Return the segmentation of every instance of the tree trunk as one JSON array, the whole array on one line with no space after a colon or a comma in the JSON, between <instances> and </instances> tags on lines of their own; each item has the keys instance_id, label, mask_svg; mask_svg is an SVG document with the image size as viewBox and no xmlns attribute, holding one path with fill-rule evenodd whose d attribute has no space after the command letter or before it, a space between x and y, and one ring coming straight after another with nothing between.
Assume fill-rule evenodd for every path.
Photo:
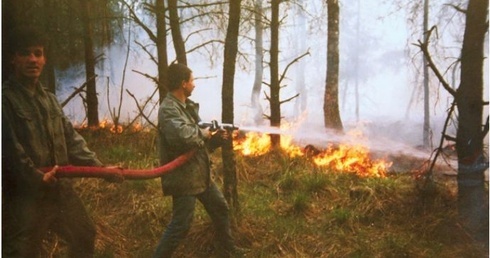
<instances>
[{"instance_id":1,"label":"tree trunk","mask_svg":"<svg viewBox=\"0 0 490 258\"><path fill-rule=\"evenodd\" d=\"M56 92L56 86L54 64L56 63L54 54L53 47L48 47L46 53L47 61L46 65L44 69L45 85L49 91L55 94ZM55 23L56 15L53 14L54 7L53 0L43 0L44 11L45 25L47 35L52 35L55 33L56 25ZM50 41L49 45L52 46L54 45L53 38L50 37L49 40Z\"/></svg>"},{"instance_id":2,"label":"tree trunk","mask_svg":"<svg viewBox=\"0 0 490 258\"><path fill-rule=\"evenodd\" d=\"M233 100L234 94L234 82L236 58L238 50L238 39L241 8L241 0L230 1L229 8L229 22L226 35L224 51L223 77L222 92L222 122L227 123L233 123L234 117L234 104ZM231 208L238 212L239 208L237 186L236 167L235 156L234 156L232 139L230 138L222 147L222 153L224 177L224 194L227 201Z\"/></svg>"},{"instance_id":3,"label":"tree trunk","mask_svg":"<svg viewBox=\"0 0 490 258\"><path fill-rule=\"evenodd\" d=\"M173 43L178 61L179 63L187 65L186 53L185 46L181 32L179 19L177 7L177 0L168 0L168 5L170 21L170 26L172 35Z\"/></svg>"},{"instance_id":4,"label":"tree trunk","mask_svg":"<svg viewBox=\"0 0 490 258\"><path fill-rule=\"evenodd\" d=\"M307 38L307 23L303 8L301 7L304 5L303 0L299 0L298 4L295 8L296 12L295 18L297 18L296 27L295 40L295 56L299 56L307 50L305 46L306 45L305 38ZM295 71L296 71L295 85L296 91L299 95L295 102L294 111L294 117L298 118L306 111L307 105L307 89L305 83L305 65L301 65L296 67Z\"/></svg>"},{"instance_id":5,"label":"tree trunk","mask_svg":"<svg viewBox=\"0 0 490 258\"><path fill-rule=\"evenodd\" d=\"M327 71L324 101L324 124L326 128L334 129L338 131L343 131L343 126L340 117L338 97L339 57L339 5L338 0L327 0L328 18L328 33L327 56Z\"/></svg>"},{"instance_id":6,"label":"tree trunk","mask_svg":"<svg viewBox=\"0 0 490 258\"><path fill-rule=\"evenodd\" d=\"M281 0L271 0L271 36L270 59L270 75L271 79L270 84L270 107L271 111L270 118L270 125L273 127L280 127L281 117L280 103L279 94L280 90L278 68L278 57L279 49L278 51L279 39L279 7ZM280 134L271 134L271 142L272 148L278 148L280 145Z\"/></svg>"},{"instance_id":7,"label":"tree trunk","mask_svg":"<svg viewBox=\"0 0 490 258\"><path fill-rule=\"evenodd\" d=\"M156 43L157 47L158 71L158 79L159 99L159 103L161 103L167 93L167 88L168 68L167 45L166 25L165 12L165 0L156 0L155 7L156 5L157 41Z\"/></svg>"},{"instance_id":8,"label":"tree trunk","mask_svg":"<svg viewBox=\"0 0 490 258\"><path fill-rule=\"evenodd\" d=\"M461 59L461 83L456 93L458 112L458 125L456 145L458 158L458 206L460 216L469 232L478 240L482 241L488 245L488 202L485 189L484 172L488 167L488 163L485 164L484 158L483 139L485 135L482 130L483 100L483 76L484 46L485 34L488 26L487 22L488 0L469 0L466 16L466 22Z\"/></svg>"},{"instance_id":9,"label":"tree trunk","mask_svg":"<svg viewBox=\"0 0 490 258\"><path fill-rule=\"evenodd\" d=\"M254 22L255 28L255 77L252 92L251 100L251 104L253 115L254 122L257 124L261 124L263 117L263 110L259 99L262 87L263 73L264 68L263 63L264 54L263 51L263 26L262 15L263 13L262 0L255 0L255 18Z\"/></svg>"},{"instance_id":10,"label":"tree trunk","mask_svg":"<svg viewBox=\"0 0 490 258\"><path fill-rule=\"evenodd\" d=\"M355 82L354 86L355 98L355 112L356 122L359 122L360 118L360 107L359 87L360 67L359 65L360 61L360 51L359 51L361 47L360 44L360 30L361 22L360 24L361 18L361 0L358 0L357 6L358 8L358 13L356 25L356 49L354 50L356 54L354 63L355 62L354 66L355 72ZM347 86L345 90L344 88L344 92L347 92Z\"/></svg>"},{"instance_id":11,"label":"tree trunk","mask_svg":"<svg viewBox=\"0 0 490 258\"><path fill-rule=\"evenodd\" d=\"M429 81L429 68L427 64L426 58L427 57L423 56L423 61L424 83L424 113L423 136L423 145L426 149L430 147L430 110L429 106L430 104ZM424 0L424 17L423 26L424 38L424 42L428 41L428 29L429 4L429 0Z\"/></svg>"},{"instance_id":12,"label":"tree trunk","mask_svg":"<svg viewBox=\"0 0 490 258\"><path fill-rule=\"evenodd\" d=\"M13 71L9 52L13 48L15 43L9 42L9 36L12 30L17 26L17 22L15 19L16 15L15 14L17 9L15 4L11 1L7 1L3 0L1 4L3 10L9 10L8 12L4 11L2 13L2 25L1 23L2 29L2 50L1 48L3 58L2 59L2 83L8 79L12 75ZM8 56L10 58L4 58Z\"/></svg>"},{"instance_id":13,"label":"tree trunk","mask_svg":"<svg viewBox=\"0 0 490 258\"><path fill-rule=\"evenodd\" d=\"M95 77L95 60L93 46L93 38L92 21L89 15L91 8L92 0L80 0L81 6L83 29L84 36L85 56L85 65L87 85L86 90L87 118L89 127L99 127L98 106L98 101L96 89L96 80L89 80Z\"/></svg>"}]
</instances>

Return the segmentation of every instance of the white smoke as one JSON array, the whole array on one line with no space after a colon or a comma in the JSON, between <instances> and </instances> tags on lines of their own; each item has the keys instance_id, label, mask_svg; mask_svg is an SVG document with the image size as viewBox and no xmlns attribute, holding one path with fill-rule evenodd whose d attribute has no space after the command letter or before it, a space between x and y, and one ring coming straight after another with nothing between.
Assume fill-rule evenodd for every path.
<instances>
[{"instance_id":1,"label":"white smoke","mask_svg":"<svg viewBox=\"0 0 490 258\"><path fill-rule=\"evenodd\" d=\"M419 86L412 69L412 59L404 54L407 47L412 48L412 52L417 52L416 48L406 42L414 43L423 36L408 40L409 36L406 19L402 13L388 15L390 3L362 2L361 48L358 54L362 57L359 66L361 73L359 84L360 112L358 122L354 109L355 105L352 76L353 61L350 54L356 51L353 42L355 34L352 30L356 12L355 8L345 4L341 6L340 43L341 66L340 91L339 97L343 124L347 131L354 128L361 128L371 147L379 149L406 150L422 143L423 106ZM306 143L320 143L334 137L330 134L326 136L323 126L323 97L325 85L326 65L326 16L322 16L325 11L321 6L309 2L305 7L309 13L310 31L304 41L311 54L293 65L284 82L287 86L281 89L281 99L286 99L296 94L294 83L294 66L306 66L305 82L307 93L307 110L299 118L295 116L293 101L281 105L283 118L288 122L302 121L294 135L298 141ZM204 121L221 120L221 112L222 56L217 56L212 59L196 52L188 54L188 65L193 70L196 81L196 88L191 98L201 104L201 116ZM118 109L123 69L125 62L127 44L120 42L107 49L100 50L97 54L104 53L103 65L98 66L97 90L99 98L99 119L110 119L109 110ZM252 115L250 107L251 93L254 78L253 69L253 46L247 43L240 46L241 53L248 54L249 61L242 61L242 65L248 65L245 70L237 66L235 81L234 111L236 125L252 126ZM155 89L154 83L133 70L154 76L157 74L157 67L139 47L132 42L124 87L135 95L141 104ZM438 144L447 109L452 99L443 89L434 91L431 107L432 144ZM72 91L71 87L80 86L85 80L83 65L78 65L57 74L60 90L58 94L60 100L64 100ZM290 52L294 45L295 28L289 24L290 20L286 19L280 32L281 72L294 57ZM85 116L81 99L77 96L65 107L65 111L74 122L81 123ZM124 91L121 116L121 122L129 121L139 114L133 99ZM156 123L156 109L147 108L148 116ZM145 34L134 28L136 38L141 41L145 41ZM269 112L268 104L262 92L261 98L265 112ZM488 72L486 68L485 81L485 96L488 96ZM267 65L264 74L264 81L268 81L269 71ZM107 100L107 87L109 87L110 107ZM184 33L190 33L193 28L184 28ZM431 87L438 88L437 82L433 81ZM198 45L199 42L188 42L189 45ZM158 93L153 100L154 105L158 100ZM262 91L268 92L268 87L264 85ZM409 106L412 95L416 97ZM447 64L441 63L441 69ZM348 140L345 135L341 140ZM215 32L208 34L215 36ZM488 114L487 107L484 114ZM485 64L488 68L488 59Z\"/></svg>"}]
</instances>

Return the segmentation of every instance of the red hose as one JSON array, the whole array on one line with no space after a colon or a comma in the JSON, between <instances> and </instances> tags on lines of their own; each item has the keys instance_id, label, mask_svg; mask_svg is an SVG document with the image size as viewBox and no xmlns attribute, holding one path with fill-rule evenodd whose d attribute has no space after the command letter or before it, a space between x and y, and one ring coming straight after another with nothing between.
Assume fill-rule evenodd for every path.
<instances>
[{"instance_id":1,"label":"red hose","mask_svg":"<svg viewBox=\"0 0 490 258\"><path fill-rule=\"evenodd\" d=\"M183 154L165 165L152 169L145 170L141 169L108 168L106 167L80 166L59 166L56 172L56 178L73 178L78 177L101 178L110 179L115 177L119 177L125 179L130 180L151 179L159 177L184 164L195 154L196 150L192 150ZM39 169L43 172L47 172L53 169L52 167Z\"/></svg>"}]
</instances>

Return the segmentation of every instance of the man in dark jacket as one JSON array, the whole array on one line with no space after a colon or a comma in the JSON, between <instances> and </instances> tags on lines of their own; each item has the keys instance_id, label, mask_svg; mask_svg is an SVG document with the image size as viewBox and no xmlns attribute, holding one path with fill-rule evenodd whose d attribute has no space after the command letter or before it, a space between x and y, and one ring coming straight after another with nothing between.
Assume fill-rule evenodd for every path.
<instances>
[{"instance_id":1,"label":"man in dark jacket","mask_svg":"<svg viewBox=\"0 0 490 258\"><path fill-rule=\"evenodd\" d=\"M34 30L25 28L17 31L9 44L15 47L11 53L11 62L14 73L2 86L2 257L21 257L30 258L40 256L43 239L49 229L67 242L70 257L90 258L94 255L95 227L78 196L74 191L69 180L56 178L56 165L66 165L101 166L102 164L93 152L88 149L85 140L76 132L57 101L55 95L44 90L39 79L46 61L44 36ZM55 167L50 171L44 174L38 169L44 167Z\"/></svg>"},{"instance_id":2,"label":"man in dark jacket","mask_svg":"<svg viewBox=\"0 0 490 258\"><path fill-rule=\"evenodd\" d=\"M188 99L195 87L192 72L188 67L182 64L171 64L169 68L169 81L168 86L169 92L161 103L158 116L160 136L160 143L159 147L161 164L164 164L189 151L196 149L195 155L187 163L161 178L164 195L172 195L173 207L172 219L162 237L153 258L169 258L189 231L192 222L196 201L200 201L211 218L215 227L219 251L227 256L239 256L243 251L235 246L232 238L228 213L228 206L223 195L211 178L209 152L220 146L221 139L227 139L228 135L227 131L219 131L212 135L208 128L202 129L197 125L200 121L198 104Z\"/></svg>"}]
</instances>

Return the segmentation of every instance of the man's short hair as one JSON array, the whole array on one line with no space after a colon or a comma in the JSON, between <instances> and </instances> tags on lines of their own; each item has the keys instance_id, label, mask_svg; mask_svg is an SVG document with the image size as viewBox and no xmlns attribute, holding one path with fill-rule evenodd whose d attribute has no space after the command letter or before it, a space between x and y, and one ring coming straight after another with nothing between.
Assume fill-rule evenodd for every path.
<instances>
[{"instance_id":1,"label":"man's short hair","mask_svg":"<svg viewBox=\"0 0 490 258\"><path fill-rule=\"evenodd\" d=\"M192 70L187 67L186 65L177 63L172 63L168 68L168 75L169 73L168 83L167 87L169 91L172 91L179 88L181 85L183 81L187 81L191 78Z\"/></svg>"},{"instance_id":2,"label":"man's short hair","mask_svg":"<svg viewBox=\"0 0 490 258\"><path fill-rule=\"evenodd\" d=\"M8 44L9 46L9 53L12 55L21 50L23 50L29 47L37 46L41 46L47 49L48 41L46 35L42 33L38 30L32 27L26 27L18 27L13 30L8 38L9 40Z\"/></svg>"}]
</instances>

